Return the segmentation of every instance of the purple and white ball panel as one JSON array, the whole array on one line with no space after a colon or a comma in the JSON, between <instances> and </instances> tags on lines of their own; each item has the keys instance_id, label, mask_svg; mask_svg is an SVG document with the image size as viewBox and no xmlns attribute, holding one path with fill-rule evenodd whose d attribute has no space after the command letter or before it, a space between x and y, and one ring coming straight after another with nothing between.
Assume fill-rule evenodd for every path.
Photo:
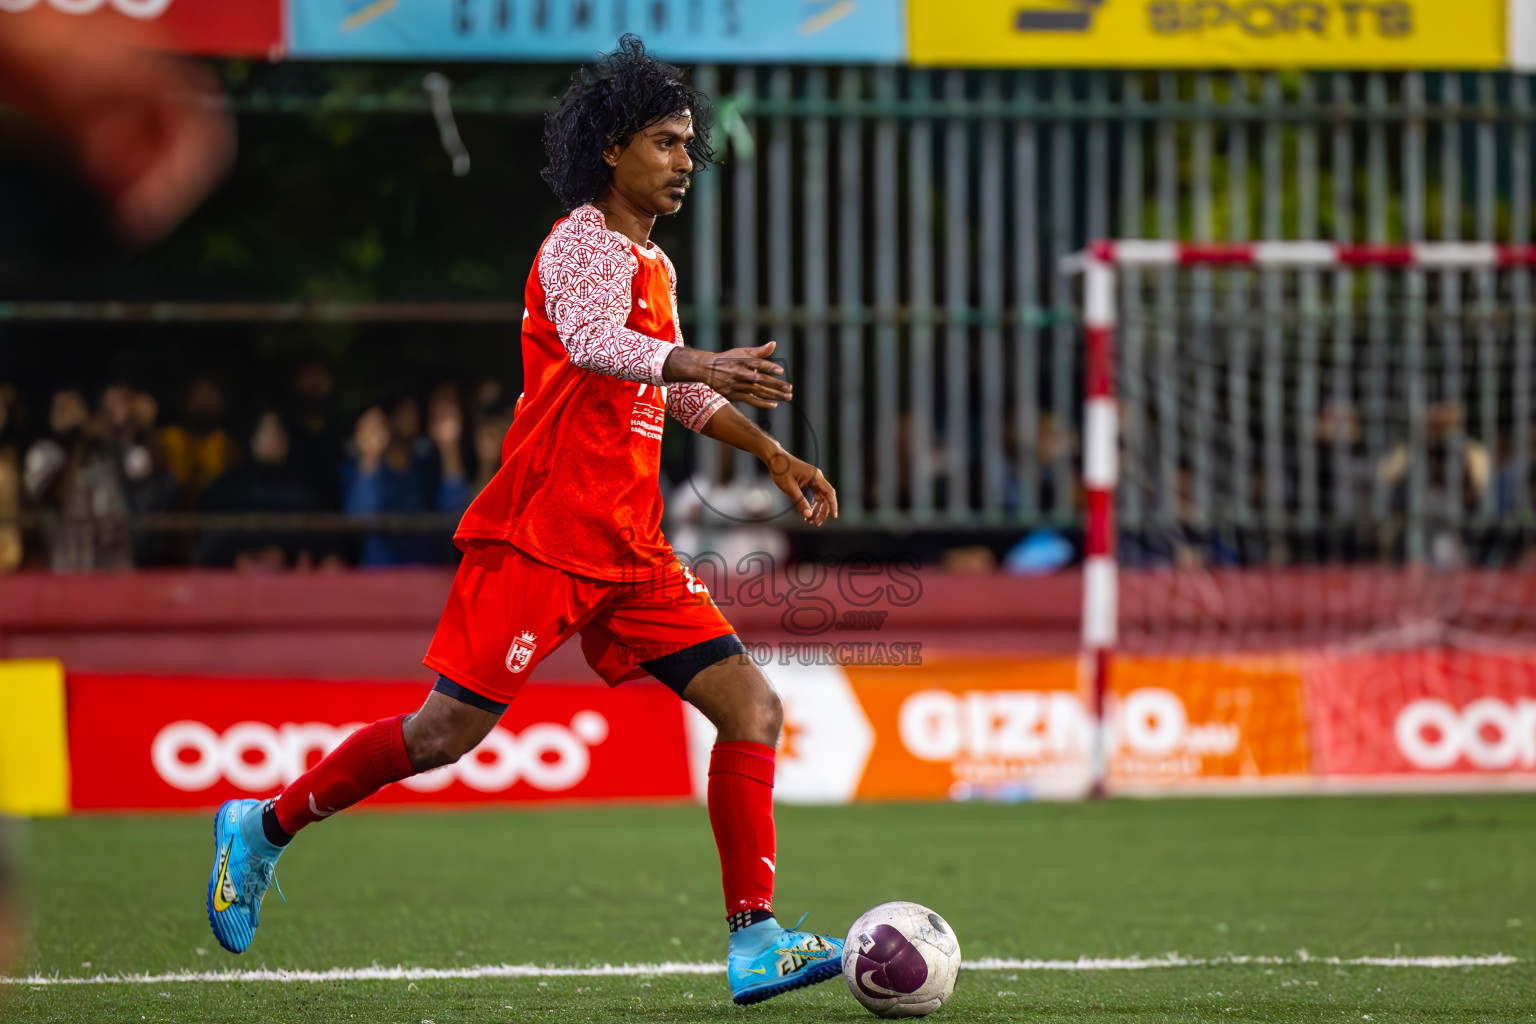
<instances>
[{"instance_id":1,"label":"purple and white ball panel","mask_svg":"<svg viewBox=\"0 0 1536 1024\"><path fill-rule=\"evenodd\" d=\"M936 912L911 902L892 902L873 908L856 921L848 936L843 955L843 972L856 1000L881 1017L917 1017L938 1009L951 996L960 964L959 944L951 928Z\"/></svg>"}]
</instances>

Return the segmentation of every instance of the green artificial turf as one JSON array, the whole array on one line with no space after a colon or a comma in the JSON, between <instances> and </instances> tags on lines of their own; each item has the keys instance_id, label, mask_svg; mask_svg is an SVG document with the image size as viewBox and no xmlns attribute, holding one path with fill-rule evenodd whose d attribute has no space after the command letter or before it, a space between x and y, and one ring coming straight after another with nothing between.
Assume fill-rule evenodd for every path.
<instances>
[{"instance_id":1,"label":"green artificial turf","mask_svg":"<svg viewBox=\"0 0 1536 1024\"><path fill-rule=\"evenodd\" d=\"M1272 956L1289 962L1084 972L1026 970L963 972L953 1000L935 1019L1084 1021L1226 1019L1331 1021L1536 1020L1536 798L1457 796L1183 801L1016 805L950 804L779 809L778 904L785 924L811 909L806 926L841 935L864 908L893 898L921 901L948 917L967 958ZM204 891L212 850L209 816L85 817L33 824L26 845L34 932L29 958L14 972L66 977L242 968L451 967L507 963L567 966L721 960L725 951L717 866L706 815L701 808L674 806L449 813L347 814L307 831L283 859L278 874L289 903L269 894L253 950L237 958L218 949L205 922ZM723 975L588 978L127 984L0 988L0 1019L32 1021L518 1021L861 1020L870 1019L839 980L746 1009L730 1005ZM1329 965L1321 957L1468 955L1518 956L1514 965L1447 969Z\"/></svg>"}]
</instances>

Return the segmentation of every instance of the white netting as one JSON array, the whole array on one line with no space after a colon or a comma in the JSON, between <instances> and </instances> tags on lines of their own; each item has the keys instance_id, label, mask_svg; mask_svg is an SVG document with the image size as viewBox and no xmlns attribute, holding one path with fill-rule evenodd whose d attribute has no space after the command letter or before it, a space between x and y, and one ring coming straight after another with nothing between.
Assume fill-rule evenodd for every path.
<instances>
[{"instance_id":1,"label":"white netting","mask_svg":"<svg viewBox=\"0 0 1536 1024\"><path fill-rule=\"evenodd\" d=\"M1529 271L1307 271L1182 268L1118 271L1117 367L1121 420L1121 475L1119 485L1120 649L1129 666L1114 686L1165 685L1223 704L1210 717L1246 729L1241 765L1227 774L1263 773L1263 763L1322 774L1536 770L1536 481L1532 472L1536 340ZM1304 708L1305 728L1277 730L1255 716L1274 715ZM1245 665L1280 669L1251 685L1234 675ZM1188 682L1213 665L1224 676L1214 688Z\"/></svg>"}]
</instances>

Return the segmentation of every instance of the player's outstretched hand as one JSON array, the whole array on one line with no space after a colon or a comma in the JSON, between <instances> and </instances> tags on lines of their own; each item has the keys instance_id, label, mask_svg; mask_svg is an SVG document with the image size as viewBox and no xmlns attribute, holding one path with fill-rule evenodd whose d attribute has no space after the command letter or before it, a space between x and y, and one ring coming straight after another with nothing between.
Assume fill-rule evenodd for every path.
<instances>
[{"instance_id":1,"label":"player's outstretched hand","mask_svg":"<svg viewBox=\"0 0 1536 1024\"><path fill-rule=\"evenodd\" d=\"M837 518L838 510L836 491L817 468L781 449L766 460L774 483L792 500L796 509L808 524L819 526L830 516Z\"/></svg>"},{"instance_id":2,"label":"player's outstretched hand","mask_svg":"<svg viewBox=\"0 0 1536 1024\"><path fill-rule=\"evenodd\" d=\"M768 358L776 348L776 341L761 346L735 349L717 353L679 347L669 354L663 372L665 380L695 381L704 383L728 400L744 402L759 408L774 409L780 401L789 401L792 397L792 386L783 379L784 369Z\"/></svg>"}]
</instances>

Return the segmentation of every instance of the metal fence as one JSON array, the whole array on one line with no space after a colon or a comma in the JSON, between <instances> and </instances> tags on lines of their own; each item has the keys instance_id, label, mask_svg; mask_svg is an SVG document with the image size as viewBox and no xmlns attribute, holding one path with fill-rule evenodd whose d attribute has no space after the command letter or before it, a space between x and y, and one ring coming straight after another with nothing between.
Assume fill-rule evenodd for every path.
<instances>
[{"instance_id":1,"label":"metal fence","mask_svg":"<svg viewBox=\"0 0 1536 1024\"><path fill-rule=\"evenodd\" d=\"M1494 567L1529 561L1531 541L1533 310L1518 294L1529 289L1530 269L1492 265L1493 247L1427 248L1448 258L1433 269L1391 266L1383 269L1181 268L1171 272L1177 290L1171 302L1163 280L1145 280L1136 294L1122 294L1119 333L1121 470L1120 535L1125 560L1133 564L1282 565L1381 562Z\"/></svg>"},{"instance_id":2,"label":"metal fence","mask_svg":"<svg viewBox=\"0 0 1536 1024\"><path fill-rule=\"evenodd\" d=\"M1522 244L1532 240L1532 80L1511 74L972 71L892 68L701 66L694 77L717 101L724 165L696 177L679 262L689 341L715 350L778 339L796 385L796 401L763 419L784 440L825 467L841 492L843 525L899 531L1078 527L1081 364L1074 282L1060 261L1095 237L1225 240L1321 238L1339 241L1486 240ZM1356 275L1365 314L1349 327L1327 327L1335 350L1359 353L1356 388L1365 420L1384 426L1402 338L1420 336L1436 314L1454 322L1445 364L1462 366L1461 384L1507 393L1507 404L1467 402L1467 430L1529 462L1536 332L1527 316L1533 282L1523 271L1494 288L1485 275L1464 289L1409 276L1395 297L1382 271ZM1204 271L1183 279L1170 272L1127 269L1121 279L1126 308L1138 304L1158 323L1201 334L1215 316L1261 337L1267 321L1345 293L1345 278L1305 274L1285 296L1238 286L1228 272ZM175 303L140 307L130 315L166 319L356 320L441 317L515 322L519 306L489 303L261 306ZM373 97L309 100L259 92L236 99L243 113L419 114L427 108L418 88ZM1212 419L1161 449L1165 467L1190 463L1198 501L1216 502L1208 482L1221 464ZM516 118L533 128L547 95L468 88L453 99L462 115ZM0 305L0 318L124 319L116 303ZM1474 363L1473 326L1459 312L1474 305L1509 335L1493 362ZM1468 519L1533 516L1533 486L1516 473L1507 505L1485 497ZM1309 450L1306 415L1285 422L1279 444ZM1141 494L1123 494L1128 525L1145 511ZM1151 350L1130 324L1126 358ZM1301 490L1303 519L1330 503ZM736 480L761 471L745 456L736 457ZM1313 390L1323 376L1301 373L1294 387ZM1220 370L1240 390L1248 378ZM184 522L140 523L180 531ZM1379 486L1366 507L1381 509Z\"/></svg>"},{"instance_id":3,"label":"metal fence","mask_svg":"<svg viewBox=\"0 0 1536 1024\"><path fill-rule=\"evenodd\" d=\"M1077 425L1081 408L1079 346L1072 283L1058 261L1093 237L1217 239L1322 238L1343 241L1470 239L1523 243L1531 237L1532 96L1529 78L1508 75L1400 73L1263 74L702 67L696 80L717 99L729 149L723 169L695 178L692 265L683 267L694 343L717 349L776 339L787 346L798 412L781 409L768 421L783 436L815 449L840 490L845 523L904 528L1069 525L1078 520ZM1122 281L1128 296L1150 286L1165 309L1211 293L1181 294L1173 276L1131 272ZM1529 279L1520 274L1499 303L1529 305ZM1530 365L1531 331L1513 337L1512 365ZM1379 275L1365 275L1376 310L1388 301ZM1405 307L1409 330L1430 308L1417 298ZM1395 339L1368 325L1377 345L1391 349ZM1231 302L1249 302L1247 290L1234 289Z\"/></svg>"}]
</instances>

